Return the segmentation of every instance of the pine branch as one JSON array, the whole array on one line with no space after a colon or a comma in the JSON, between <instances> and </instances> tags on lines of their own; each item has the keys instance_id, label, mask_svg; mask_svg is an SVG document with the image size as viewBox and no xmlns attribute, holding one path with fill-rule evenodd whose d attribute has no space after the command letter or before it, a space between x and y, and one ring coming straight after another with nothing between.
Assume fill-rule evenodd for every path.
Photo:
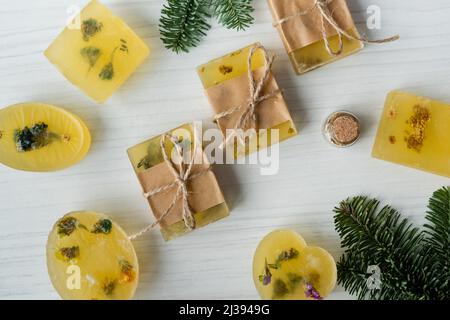
<instances>
[{"instance_id":1,"label":"pine branch","mask_svg":"<svg viewBox=\"0 0 450 320\"><path fill-rule=\"evenodd\" d=\"M339 283L346 289L346 291L353 295L357 295L359 299L363 299L367 297L370 299L375 297L378 290L370 290L367 284L367 278L368 278L366 266L370 265L368 262L356 264L354 264L355 259L356 260L364 259L364 256L359 257L355 257L354 253L349 252L345 255L343 255L337 265Z\"/></svg>"},{"instance_id":2,"label":"pine branch","mask_svg":"<svg viewBox=\"0 0 450 320\"><path fill-rule=\"evenodd\" d=\"M424 225L424 232L427 236L425 240L429 251L427 252L428 260L431 261L431 271L428 281L434 290L434 294L437 299L447 300L450 299L450 187L444 187L434 193L429 202L426 218L430 223Z\"/></svg>"},{"instance_id":3,"label":"pine branch","mask_svg":"<svg viewBox=\"0 0 450 320\"><path fill-rule=\"evenodd\" d=\"M335 227L341 238L341 244L346 250L344 256L338 264L339 283L362 299L367 297L381 299L425 299L429 298L424 291L426 284L422 276L423 268L421 256L421 245L423 241L423 234L409 223L407 219L402 219L399 213L388 205L379 210L379 201L362 197L356 197L342 202L335 210ZM369 291L366 283L361 281L360 277L348 273L355 266L360 266L360 269L356 269L359 275L365 273L368 266L378 266L381 271L381 289Z\"/></svg>"},{"instance_id":4,"label":"pine branch","mask_svg":"<svg viewBox=\"0 0 450 320\"><path fill-rule=\"evenodd\" d=\"M211 4L213 15L218 18L218 21L223 25L229 29L244 30L248 28L252 24L254 20L252 13L254 9L252 5L252 0L211 0Z\"/></svg>"},{"instance_id":5,"label":"pine branch","mask_svg":"<svg viewBox=\"0 0 450 320\"><path fill-rule=\"evenodd\" d=\"M161 38L166 48L170 49L177 53L182 52L188 52L189 48L197 46L201 39L211 27L206 20L211 16L208 13L207 0L168 0L166 5L162 9L159 27L160 27Z\"/></svg>"}]
</instances>

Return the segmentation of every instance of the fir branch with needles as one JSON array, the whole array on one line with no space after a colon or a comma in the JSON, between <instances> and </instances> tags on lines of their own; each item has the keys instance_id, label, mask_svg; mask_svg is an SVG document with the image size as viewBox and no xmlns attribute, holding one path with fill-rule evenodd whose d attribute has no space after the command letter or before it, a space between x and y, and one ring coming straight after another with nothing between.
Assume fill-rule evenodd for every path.
<instances>
[{"instance_id":1,"label":"fir branch with needles","mask_svg":"<svg viewBox=\"0 0 450 320\"><path fill-rule=\"evenodd\" d=\"M365 197L356 197L343 201L334 209L335 215L335 227L341 239L341 246L346 250L337 265L338 271L338 281L349 293L357 295L359 299L440 300L450 300L450 187L444 187L434 193L430 200L426 217L429 223L421 230L415 227L396 210L389 206L381 208L378 200ZM368 285L368 269L371 265L380 269L380 284L379 288L373 288Z\"/></svg>"},{"instance_id":2,"label":"fir branch with needles","mask_svg":"<svg viewBox=\"0 0 450 320\"><path fill-rule=\"evenodd\" d=\"M159 26L162 41L165 47L177 53L184 52L188 52L190 48L198 46L202 38L206 36L207 32L212 27L209 23L210 18L214 17L224 26L229 29L234 29L239 31L247 29L253 22L252 12L253 12L252 0L167 0L167 3L163 6Z\"/></svg>"},{"instance_id":3,"label":"fir branch with needles","mask_svg":"<svg viewBox=\"0 0 450 320\"><path fill-rule=\"evenodd\" d=\"M254 9L252 5L252 0L211 0L213 12L213 14L218 20L222 25L229 29L241 30L245 30L253 23L254 19L252 15Z\"/></svg>"},{"instance_id":4,"label":"fir branch with needles","mask_svg":"<svg viewBox=\"0 0 450 320\"><path fill-rule=\"evenodd\" d=\"M450 187L441 189L435 192L430 200L426 217L427 222L424 226L425 240L428 250L427 252L428 258L431 262L429 265L430 273L434 275L428 279L434 295L440 299L450 299L450 211Z\"/></svg>"},{"instance_id":5,"label":"fir branch with needles","mask_svg":"<svg viewBox=\"0 0 450 320\"><path fill-rule=\"evenodd\" d=\"M201 38L205 36L210 27L207 21L210 16L207 10L207 6L208 0L168 0L161 13L160 26L161 39L166 47L177 53L182 52L180 51L188 52L189 48L197 46Z\"/></svg>"}]
</instances>

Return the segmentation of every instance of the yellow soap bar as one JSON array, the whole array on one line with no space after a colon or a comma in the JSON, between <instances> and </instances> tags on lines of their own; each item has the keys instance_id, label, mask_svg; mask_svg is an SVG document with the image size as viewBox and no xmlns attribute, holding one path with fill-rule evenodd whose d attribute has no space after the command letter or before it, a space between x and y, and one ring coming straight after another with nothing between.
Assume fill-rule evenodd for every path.
<instances>
[{"instance_id":1,"label":"yellow soap bar","mask_svg":"<svg viewBox=\"0 0 450 320\"><path fill-rule=\"evenodd\" d=\"M437 174L450 177L450 104L441 102L399 91L394 91L388 95L382 115L372 153L373 157Z\"/></svg>"},{"instance_id":2,"label":"yellow soap bar","mask_svg":"<svg viewBox=\"0 0 450 320\"><path fill-rule=\"evenodd\" d=\"M0 163L15 169L39 172L60 170L76 164L86 156L92 143L90 133L84 122L77 116L63 109L50 105L39 103L23 103L0 109Z\"/></svg>"},{"instance_id":3,"label":"yellow soap bar","mask_svg":"<svg viewBox=\"0 0 450 320\"><path fill-rule=\"evenodd\" d=\"M57 221L49 235L47 246L47 263L49 275L53 286L63 299L72 300L123 300L132 298L138 285L139 269L137 257L133 246L126 234L118 225L103 214L92 212L84 211L70 213Z\"/></svg>"},{"instance_id":4,"label":"yellow soap bar","mask_svg":"<svg viewBox=\"0 0 450 320\"><path fill-rule=\"evenodd\" d=\"M256 250L253 261L253 278L256 288L262 299L285 300L317 300L322 299L329 295L333 290L336 284L337 276L337 271L335 262L332 256L326 251L319 247L308 246L304 239L297 233L291 230L284 229L275 231L269 234L261 241Z\"/></svg>"},{"instance_id":5,"label":"yellow soap bar","mask_svg":"<svg viewBox=\"0 0 450 320\"><path fill-rule=\"evenodd\" d=\"M141 143L127 150L130 160L136 173L142 172L150 168L163 162L164 160L160 146L161 136L158 136ZM204 211L193 213L197 230L198 229L230 215L230 211L225 201ZM164 240L168 241L189 233L190 231L186 226L183 220L180 220L179 222L160 228L160 230ZM191 124L187 124L173 130L171 134L184 142L186 150L190 147L192 151L194 147L193 129ZM173 144L169 143L165 144L167 155L172 155Z\"/></svg>"},{"instance_id":6,"label":"yellow soap bar","mask_svg":"<svg viewBox=\"0 0 450 320\"><path fill-rule=\"evenodd\" d=\"M210 224L229 216L230 212L226 202L223 202L204 211L195 213L193 214L195 221L196 225L196 229L204 227ZM160 230L164 240L169 241L184 235L190 232L192 232L186 228L184 221L179 221Z\"/></svg>"},{"instance_id":7,"label":"yellow soap bar","mask_svg":"<svg viewBox=\"0 0 450 320\"><path fill-rule=\"evenodd\" d=\"M161 135L159 135L130 148L127 151L130 160L136 173L144 171L154 166L163 162L164 160L161 148ZM183 141L184 150L189 150L193 151L194 147L194 135L193 126L190 124L185 124L175 129L170 132L171 135ZM173 147L174 149L173 143L165 143L165 150L167 155L172 155Z\"/></svg>"},{"instance_id":8,"label":"yellow soap bar","mask_svg":"<svg viewBox=\"0 0 450 320\"><path fill-rule=\"evenodd\" d=\"M205 89L207 89L232 79L248 73L248 58L251 48L255 45L251 45L231 53L202 65L197 68L198 73ZM262 67L265 65L264 55L262 50L258 49L254 54L251 62L253 71Z\"/></svg>"},{"instance_id":9,"label":"yellow soap bar","mask_svg":"<svg viewBox=\"0 0 450 320\"><path fill-rule=\"evenodd\" d=\"M211 61L198 67L197 70L205 90L215 86L232 79L248 73L248 59L251 48L255 45L251 45L242 49L235 51L220 58ZM234 147L234 156L237 157L250 154L256 151L269 147L273 144L284 141L298 134L295 125L292 120L289 120L267 129L267 131L262 130L248 140L244 146L236 141ZM264 52L259 48L252 57L251 65L253 71L265 66ZM278 140L270 139L272 130L278 130Z\"/></svg>"},{"instance_id":10,"label":"yellow soap bar","mask_svg":"<svg viewBox=\"0 0 450 320\"><path fill-rule=\"evenodd\" d=\"M93 0L85 7L74 21L79 21L80 25L68 26L49 47L45 52L45 56L59 69L66 78L96 101L101 103L107 100L130 76L149 54L149 50L145 43L119 18L114 15L109 9L97 1Z\"/></svg>"},{"instance_id":11,"label":"yellow soap bar","mask_svg":"<svg viewBox=\"0 0 450 320\"><path fill-rule=\"evenodd\" d=\"M325 65L346 57L359 51L365 46L361 41L350 39L344 36L343 37L343 49L342 53L336 56L330 55L326 48L325 43L323 39L302 48L295 50L289 54L289 57L296 73L300 75ZM339 38L337 34L328 38L331 48L336 52L339 48ZM359 34L356 28L346 31L351 35L355 37L359 37Z\"/></svg>"}]
</instances>

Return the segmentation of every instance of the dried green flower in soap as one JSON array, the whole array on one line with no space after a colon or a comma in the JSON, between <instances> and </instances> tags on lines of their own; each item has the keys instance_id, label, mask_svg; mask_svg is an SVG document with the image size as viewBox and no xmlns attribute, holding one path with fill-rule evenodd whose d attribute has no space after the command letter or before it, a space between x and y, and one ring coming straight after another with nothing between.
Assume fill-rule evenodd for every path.
<instances>
[{"instance_id":1,"label":"dried green flower in soap","mask_svg":"<svg viewBox=\"0 0 450 320\"><path fill-rule=\"evenodd\" d=\"M40 148L50 143L50 135L48 131L48 125L42 122L37 123L30 128L25 126L23 129L19 129L15 131L15 140L17 149L19 152L23 152L35 150Z\"/></svg>"},{"instance_id":2,"label":"dried green flower in soap","mask_svg":"<svg viewBox=\"0 0 450 320\"><path fill-rule=\"evenodd\" d=\"M108 219L101 219L94 224L94 229L90 232L98 234L99 233L108 234L111 232L112 228L112 222Z\"/></svg>"},{"instance_id":3,"label":"dried green flower in soap","mask_svg":"<svg viewBox=\"0 0 450 320\"><path fill-rule=\"evenodd\" d=\"M103 24L97 21L96 19L91 18L86 20L82 21L81 30L82 34L85 41L88 41L99 32L103 29Z\"/></svg>"},{"instance_id":4,"label":"dried green flower in soap","mask_svg":"<svg viewBox=\"0 0 450 320\"><path fill-rule=\"evenodd\" d=\"M289 290L285 282L280 279L276 279L274 282L273 291L273 298L275 299L280 298L284 296L289 293Z\"/></svg>"},{"instance_id":5,"label":"dried green flower in soap","mask_svg":"<svg viewBox=\"0 0 450 320\"><path fill-rule=\"evenodd\" d=\"M89 47L85 47L80 50L80 53L82 57L86 60L90 67L91 69L95 65L101 54L101 52L99 48L90 46Z\"/></svg>"},{"instance_id":6,"label":"dried green flower in soap","mask_svg":"<svg viewBox=\"0 0 450 320\"><path fill-rule=\"evenodd\" d=\"M288 273L287 275L289 283L291 290L293 290L299 285L303 283L304 283L304 278L301 276L297 274L293 273Z\"/></svg>"},{"instance_id":7,"label":"dried green flower in soap","mask_svg":"<svg viewBox=\"0 0 450 320\"><path fill-rule=\"evenodd\" d=\"M233 71L233 67L231 66L221 65L219 68L219 72L224 75L225 75L232 72Z\"/></svg>"},{"instance_id":8,"label":"dried green flower in soap","mask_svg":"<svg viewBox=\"0 0 450 320\"><path fill-rule=\"evenodd\" d=\"M127 261L128 260L123 259L119 261L120 270L121 268L122 277L120 280L120 282L130 282L134 280L135 278L135 274L133 265Z\"/></svg>"},{"instance_id":9,"label":"dried green flower in soap","mask_svg":"<svg viewBox=\"0 0 450 320\"><path fill-rule=\"evenodd\" d=\"M112 79L114 76L114 68L112 63L111 62L107 64L103 67L103 68L99 74L100 79L105 80L112 80Z\"/></svg>"},{"instance_id":10,"label":"dried green flower in soap","mask_svg":"<svg viewBox=\"0 0 450 320\"><path fill-rule=\"evenodd\" d=\"M105 65L102 69L99 74L99 78L103 80L112 80L115 74L114 67L113 62L114 64L114 58L117 51L118 50L122 51L123 52L128 53L129 51L126 40L122 39L120 39L120 45L114 48L114 49L111 54L111 57L110 62Z\"/></svg>"},{"instance_id":11,"label":"dried green flower in soap","mask_svg":"<svg viewBox=\"0 0 450 320\"><path fill-rule=\"evenodd\" d=\"M148 169L152 167L151 162L152 164L152 162L149 156L146 156L139 161L137 165L137 168L141 168Z\"/></svg>"},{"instance_id":12,"label":"dried green flower in soap","mask_svg":"<svg viewBox=\"0 0 450 320\"><path fill-rule=\"evenodd\" d=\"M268 263L266 258L265 263L265 269L263 274L259 276L259 280L264 284L262 285L269 285L271 282L272 275L270 271L270 269L272 269L277 270L281 268L281 265L283 261L287 261L298 257L299 253L296 249L292 248L290 250L286 251L282 251L279 255L275 263Z\"/></svg>"},{"instance_id":13,"label":"dried green flower in soap","mask_svg":"<svg viewBox=\"0 0 450 320\"><path fill-rule=\"evenodd\" d=\"M68 236L74 232L79 225L79 224L78 220L72 217L65 217L60 220L57 225L58 231L58 235L63 236Z\"/></svg>"},{"instance_id":14,"label":"dried green flower in soap","mask_svg":"<svg viewBox=\"0 0 450 320\"><path fill-rule=\"evenodd\" d=\"M102 287L104 294L108 296L113 294L114 291L117 285L117 281L115 280L106 280Z\"/></svg>"},{"instance_id":15,"label":"dried green flower in soap","mask_svg":"<svg viewBox=\"0 0 450 320\"><path fill-rule=\"evenodd\" d=\"M79 248L78 246L75 246L71 247L61 248L59 251L64 258L66 258L66 260L71 260L79 256L80 252Z\"/></svg>"},{"instance_id":16,"label":"dried green flower in soap","mask_svg":"<svg viewBox=\"0 0 450 320\"><path fill-rule=\"evenodd\" d=\"M146 155L138 162L137 166L138 170L142 168L146 170L164 161L160 146L158 141L158 143L151 143L148 145Z\"/></svg>"},{"instance_id":17,"label":"dried green flower in soap","mask_svg":"<svg viewBox=\"0 0 450 320\"><path fill-rule=\"evenodd\" d=\"M297 258L299 253L296 249L292 248L288 251L283 251L278 257L277 262L286 261Z\"/></svg>"}]
</instances>

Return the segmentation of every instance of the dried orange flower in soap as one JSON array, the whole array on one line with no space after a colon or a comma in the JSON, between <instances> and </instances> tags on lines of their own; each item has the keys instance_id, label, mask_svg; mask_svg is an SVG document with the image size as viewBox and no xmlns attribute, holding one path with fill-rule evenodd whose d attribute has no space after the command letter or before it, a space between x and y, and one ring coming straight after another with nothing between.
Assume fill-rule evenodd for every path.
<instances>
[{"instance_id":1,"label":"dried orange flower in soap","mask_svg":"<svg viewBox=\"0 0 450 320\"><path fill-rule=\"evenodd\" d=\"M372 155L376 158L404 165L450 177L450 105L442 102L399 91L393 91L388 95L373 148Z\"/></svg>"}]
</instances>

